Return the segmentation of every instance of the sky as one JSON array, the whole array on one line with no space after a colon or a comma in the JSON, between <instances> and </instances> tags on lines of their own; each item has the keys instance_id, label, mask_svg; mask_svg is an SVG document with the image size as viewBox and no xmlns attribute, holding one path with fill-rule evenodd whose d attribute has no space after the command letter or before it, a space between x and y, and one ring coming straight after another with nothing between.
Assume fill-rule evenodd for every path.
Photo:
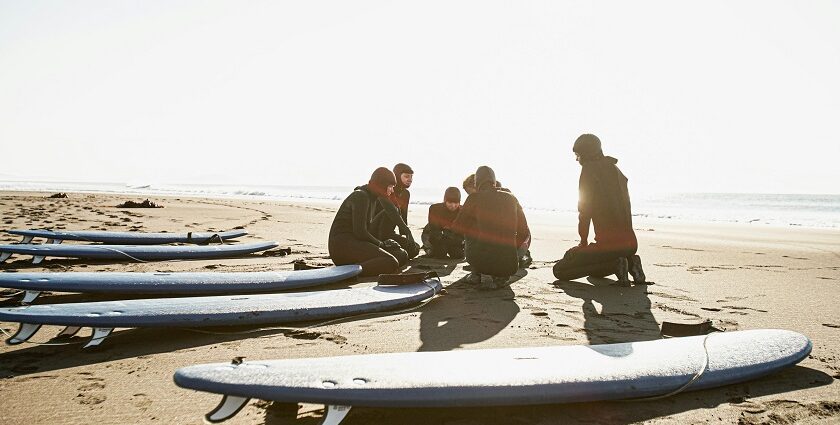
<instances>
[{"instance_id":1,"label":"sky","mask_svg":"<svg viewBox=\"0 0 840 425\"><path fill-rule=\"evenodd\" d=\"M0 1L0 179L120 182L136 184L185 183L354 186L366 182L373 168L404 162L414 167L416 187L456 186L479 165L493 166L500 181L518 193L566 196L576 192L579 169L570 148L580 133L595 133L629 179L632 192L840 193L840 24L840 1L640 1L446 1L402 2L380 1Z\"/></svg>"}]
</instances>

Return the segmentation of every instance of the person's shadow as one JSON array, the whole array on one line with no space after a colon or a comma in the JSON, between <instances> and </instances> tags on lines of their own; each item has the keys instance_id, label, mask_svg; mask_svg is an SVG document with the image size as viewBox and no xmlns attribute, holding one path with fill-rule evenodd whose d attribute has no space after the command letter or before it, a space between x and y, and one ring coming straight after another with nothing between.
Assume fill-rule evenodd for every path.
<instances>
[{"instance_id":1,"label":"person's shadow","mask_svg":"<svg viewBox=\"0 0 840 425\"><path fill-rule=\"evenodd\" d=\"M584 329L590 344L598 344L643 341L661 338L659 326L652 312L646 285L635 285L631 287L623 287L615 286L615 280L589 277L588 284L575 281L555 281L553 285L562 290L569 296L583 300L582 311L584 315Z\"/></svg>"},{"instance_id":2,"label":"person's shadow","mask_svg":"<svg viewBox=\"0 0 840 425\"><path fill-rule=\"evenodd\" d=\"M494 336L507 327L520 310L514 299L514 293L510 286L492 290L480 289L479 285L471 284L463 278L445 287L445 293L437 300L426 306L421 312L420 336L422 344L418 351L446 351L461 347L464 345L484 341ZM518 274L511 277L511 283L523 277L527 270L520 270Z\"/></svg>"}]
</instances>

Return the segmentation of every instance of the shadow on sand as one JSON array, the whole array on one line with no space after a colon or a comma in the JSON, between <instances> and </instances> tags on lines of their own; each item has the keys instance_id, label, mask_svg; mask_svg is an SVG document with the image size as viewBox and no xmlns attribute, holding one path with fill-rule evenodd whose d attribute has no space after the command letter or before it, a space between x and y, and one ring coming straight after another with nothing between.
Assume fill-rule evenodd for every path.
<instances>
[{"instance_id":1,"label":"shadow on sand","mask_svg":"<svg viewBox=\"0 0 840 425\"><path fill-rule=\"evenodd\" d=\"M584 317L584 328L589 344L601 344L653 340L661 338L659 325L653 315L646 285L635 285L631 287L619 287L614 280L603 278L588 278L589 284L575 281L555 281L554 286L574 298L583 300L582 310Z\"/></svg>"},{"instance_id":2,"label":"shadow on sand","mask_svg":"<svg viewBox=\"0 0 840 425\"><path fill-rule=\"evenodd\" d=\"M507 327L520 310L514 299L514 293L509 286L498 289L486 290L469 283L464 279L460 279L445 287L442 297L430 304L421 312L420 337L422 344L418 351L446 351L486 340L494 336ZM522 270L511 278L511 283L527 275L527 270Z\"/></svg>"}]
</instances>

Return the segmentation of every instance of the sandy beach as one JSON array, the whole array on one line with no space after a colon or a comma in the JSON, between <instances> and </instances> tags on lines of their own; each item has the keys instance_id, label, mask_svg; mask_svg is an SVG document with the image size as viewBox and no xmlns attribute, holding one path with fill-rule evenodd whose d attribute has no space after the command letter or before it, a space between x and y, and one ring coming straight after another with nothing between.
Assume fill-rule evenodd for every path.
<instances>
[{"instance_id":1,"label":"sandy beach","mask_svg":"<svg viewBox=\"0 0 840 425\"><path fill-rule=\"evenodd\" d=\"M358 319L306 329L276 328L247 333L203 333L182 329L119 329L95 351L80 350L90 332L86 329L67 346L28 344L0 347L0 422L9 424L97 423L106 424L197 424L218 401L218 396L181 389L171 381L176 368L198 363L223 362L240 355L248 360L331 356L372 353L608 343L658 339L661 321L691 322L709 318L722 331L779 327L803 333L813 341L813 353L797 366L759 380L716 389L685 393L664 400L644 402L610 402L518 407L426 409L354 409L345 424L439 424L714 423L840 423L840 230L737 224L705 224L636 220L635 226L646 273L652 284L622 288L610 285L612 278L556 282L550 267L577 239L574 216L526 211L534 238L531 250L535 261L508 289L480 291L463 282L465 262L416 259L410 265L416 270L437 270L447 291L416 311ZM114 206L137 196L70 193L68 199L48 199L48 193L0 192L0 229L37 228L160 232L217 231L243 226L251 233L241 241L273 240L292 250L290 255L256 255L224 260L138 263L50 259L33 266L29 258L17 257L0 266L0 272L123 271L241 271L292 270L292 261L302 259L311 264L331 264L326 248L328 230L337 206L333 203L296 204L278 201L153 197L164 209L121 209ZM227 424L317 424L323 413L322 406L253 401ZM109 299L101 296L53 293L40 296L38 304ZM426 220L427 206L411 205L409 223L418 239ZM31 341L46 344L60 329L46 326ZM330 285L324 289L373 284L372 278ZM19 238L0 233L0 243L17 242ZM0 323L5 330L14 332L14 323Z\"/></svg>"}]
</instances>

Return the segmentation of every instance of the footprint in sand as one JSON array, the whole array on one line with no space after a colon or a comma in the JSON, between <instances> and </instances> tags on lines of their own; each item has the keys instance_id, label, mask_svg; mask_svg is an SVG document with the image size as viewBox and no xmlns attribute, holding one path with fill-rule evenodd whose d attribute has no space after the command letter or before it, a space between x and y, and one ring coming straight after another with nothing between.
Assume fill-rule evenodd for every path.
<instances>
[{"instance_id":1,"label":"footprint in sand","mask_svg":"<svg viewBox=\"0 0 840 425\"><path fill-rule=\"evenodd\" d=\"M98 391L105 389L105 385L100 378L91 377L83 379L93 382L82 385L77 388L78 393L74 399L79 403L85 405L95 405L104 402L107 398L105 394Z\"/></svg>"},{"instance_id":2,"label":"footprint in sand","mask_svg":"<svg viewBox=\"0 0 840 425\"><path fill-rule=\"evenodd\" d=\"M146 394L142 393L132 394L131 400L132 404L136 407L143 411L145 411L151 406L152 402Z\"/></svg>"}]
</instances>

